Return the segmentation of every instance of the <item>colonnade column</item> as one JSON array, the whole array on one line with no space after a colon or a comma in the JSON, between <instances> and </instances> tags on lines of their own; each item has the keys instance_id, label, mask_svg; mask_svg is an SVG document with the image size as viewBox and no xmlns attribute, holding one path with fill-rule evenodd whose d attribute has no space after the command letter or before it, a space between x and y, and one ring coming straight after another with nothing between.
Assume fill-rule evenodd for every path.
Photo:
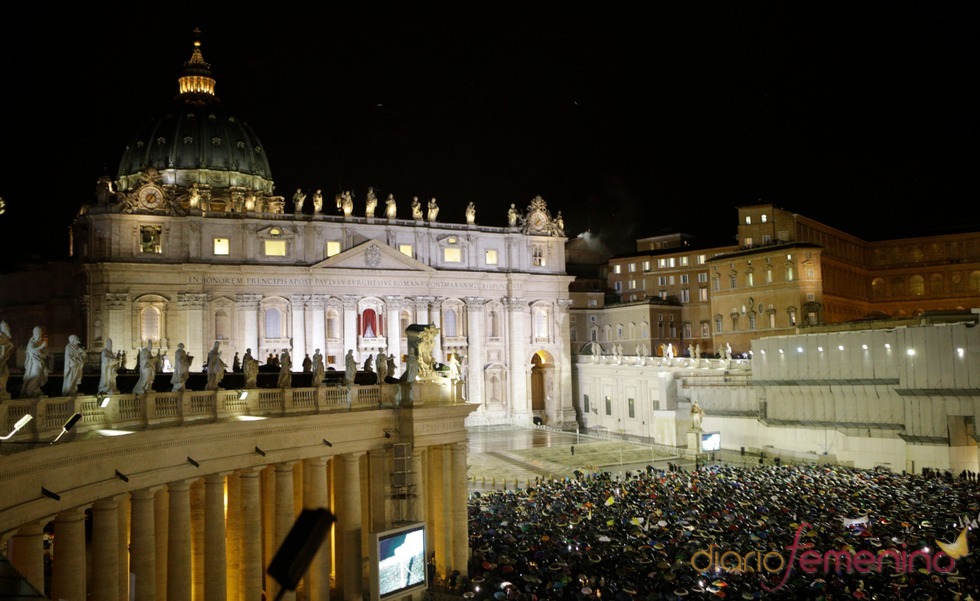
<instances>
[{"instance_id":1,"label":"colonnade column","mask_svg":"<svg viewBox=\"0 0 980 601\"><path fill-rule=\"evenodd\" d=\"M453 494L449 514L452 526L452 569L458 570L463 574L467 573L469 554L468 525L468 514L467 501L468 496L467 473L468 442L456 442L451 447L451 467L449 471Z\"/></svg>"},{"instance_id":2,"label":"colonnade column","mask_svg":"<svg viewBox=\"0 0 980 601\"><path fill-rule=\"evenodd\" d=\"M212 473L205 476L204 537L204 598L208 601L224 601L227 597L227 583L225 529L224 496L225 475L221 473Z\"/></svg>"},{"instance_id":3,"label":"colonnade column","mask_svg":"<svg viewBox=\"0 0 980 601\"><path fill-rule=\"evenodd\" d=\"M484 410L484 379L483 375L484 359L483 344L485 328L484 317L485 299L481 297L465 297L467 313L467 371L465 375L467 390L466 402L478 404Z\"/></svg>"},{"instance_id":4,"label":"colonnade column","mask_svg":"<svg viewBox=\"0 0 980 601\"><path fill-rule=\"evenodd\" d=\"M343 491L343 500L337 522L340 527L339 532L342 536L341 545L345 552L341 557L342 561L341 584L344 601L362 601L363 587L361 529L362 525L360 479L360 459L364 452L347 453L339 457L342 470L342 481L340 486Z\"/></svg>"},{"instance_id":5,"label":"colonnade column","mask_svg":"<svg viewBox=\"0 0 980 601\"><path fill-rule=\"evenodd\" d=\"M62 601L86 601L86 551L85 528L85 508L74 508L57 514L54 521L54 532L55 550L52 571L51 599Z\"/></svg>"},{"instance_id":6,"label":"colonnade column","mask_svg":"<svg viewBox=\"0 0 980 601\"><path fill-rule=\"evenodd\" d=\"M527 425L531 425L530 402L527 380L529 371L529 361L528 352L529 348L527 331L525 325L528 313L528 307L526 299L518 297L505 297L504 304L507 317L509 352L509 396L511 416L517 421L526 421Z\"/></svg>"},{"instance_id":7,"label":"colonnade column","mask_svg":"<svg viewBox=\"0 0 980 601\"><path fill-rule=\"evenodd\" d=\"M130 553L131 565L130 570L135 576L135 585L131 601L156 601L156 547L155 524L155 500L158 487L150 487L131 492Z\"/></svg>"},{"instance_id":8,"label":"colonnade column","mask_svg":"<svg viewBox=\"0 0 980 601\"><path fill-rule=\"evenodd\" d=\"M329 601L330 583L331 554L330 531L312 560L307 573L307 588L309 601ZM308 478L308 483L305 491L304 507L308 509L329 508L329 491L327 473L328 457L314 457L305 460Z\"/></svg>"},{"instance_id":9,"label":"colonnade column","mask_svg":"<svg viewBox=\"0 0 980 601\"><path fill-rule=\"evenodd\" d=\"M293 467L296 462L284 462L275 464L275 488L274 533L275 549L274 556L287 536L295 520L295 515L293 493ZM278 581L271 593L274 598L284 601L295 601L295 591L286 591L279 596L279 592L282 586Z\"/></svg>"},{"instance_id":10,"label":"colonnade column","mask_svg":"<svg viewBox=\"0 0 980 601\"><path fill-rule=\"evenodd\" d=\"M168 484L169 500L168 547L167 558L167 601L192 601L191 538L190 493L191 479L172 483Z\"/></svg>"},{"instance_id":11,"label":"colonnade column","mask_svg":"<svg viewBox=\"0 0 980 601\"><path fill-rule=\"evenodd\" d=\"M10 540L8 549L9 559L13 567L36 589L40 592L44 592L44 565L43 528L41 522L31 522L21 526Z\"/></svg>"},{"instance_id":12,"label":"colonnade column","mask_svg":"<svg viewBox=\"0 0 980 601\"><path fill-rule=\"evenodd\" d=\"M451 552L452 544L451 522L449 512L452 496L452 483L449 478L449 473L450 456L446 445L428 447L428 483L426 495L430 497L428 504L429 513L433 526L432 549L435 555L437 568L441 570L441 574L444 578L451 572L453 560Z\"/></svg>"},{"instance_id":13,"label":"colonnade column","mask_svg":"<svg viewBox=\"0 0 980 601\"><path fill-rule=\"evenodd\" d=\"M114 498L103 498L95 502L92 508L92 531L91 554L93 560L92 579L90 592L93 598L102 601L116 601L120 598L119 593L118 514L118 501Z\"/></svg>"},{"instance_id":14,"label":"colonnade column","mask_svg":"<svg viewBox=\"0 0 980 601\"><path fill-rule=\"evenodd\" d=\"M576 423L576 416L573 396L571 367L572 363L571 352L569 310L573 302L569 299L558 299L557 304L557 313L556 326L558 330L558 337L556 341L562 350L562 356L555 366L557 379L557 394L559 398L560 416L562 424Z\"/></svg>"},{"instance_id":15,"label":"colonnade column","mask_svg":"<svg viewBox=\"0 0 980 601\"><path fill-rule=\"evenodd\" d=\"M357 309L358 297L355 295L344 295L342 298L344 308L343 323L343 335L344 343L342 355L346 355L347 350L353 349L355 359L359 361L359 355L357 341L359 336L358 327L358 316Z\"/></svg>"},{"instance_id":16,"label":"colonnade column","mask_svg":"<svg viewBox=\"0 0 980 601\"><path fill-rule=\"evenodd\" d=\"M401 341L404 333L401 328L400 312L404 297L400 295L389 295L385 297L387 324L386 333L388 349L387 352L395 356L398 366L401 367ZM399 374L388 374L397 378Z\"/></svg>"},{"instance_id":17,"label":"colonnade column","mask_svg":"<svg viewBox=\"0 0 980 601\"><path fill-rule=\"evenodd\" d=\"M253 356L262 359L259 347L258 310L262 295L251 293L238 293L236 297L236 310L238 314L239 334L238 341L243 349L252 348Z\"/></svg>"},{"instance_id":18,"label":"colonnade column","mask_svg":"<svg viewBox=\"0 0 980 601\"><path fill-rule=\"evenodd\" d=\"M241 553L240 600L247 601L261 599L264 577L264 571L262 557L262 535L261 488L261 471L254 469L239 470L241 492L242 538Z\"/></svg>"}]
</instances>

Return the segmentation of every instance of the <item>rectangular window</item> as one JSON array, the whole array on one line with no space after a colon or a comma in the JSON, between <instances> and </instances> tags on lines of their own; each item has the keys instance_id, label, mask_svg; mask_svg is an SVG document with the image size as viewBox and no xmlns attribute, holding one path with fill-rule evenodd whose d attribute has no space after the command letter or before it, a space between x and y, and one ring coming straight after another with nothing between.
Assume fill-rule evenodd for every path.
<instances>
[{"instance_id":1,"label":"rectangular window","mask_svg":"<svg viewBox=\"0 0 980 601\"><path fill-rule=\"evenodd\" d=\"M140 225L140 253L153 253L157 254L162 253L161 241L162 227L153 225Z\"/></svg>"},{"instance_id":2,"label":"rectangular window","mask_svg":"<svg viewBox=\"0 0 980 601\"><path fill-rule=\"evenodd\" d=\"M751 287L752 286L754 285L754 276L753 272L750 271L746 273L746 278L747 286Z\"/></svg>"},{"instance_id":3,"label":"rectangular window","mask_svg":"<svg viewBox=\"0 0 980 601\"><path fill-rule=\"evenodd\" d=\"M671 268L675 267L676 265L676 259L673 257L671 257L667 259L667 266Z\"/></svg>"},{"instance_id":4,"label":"rectangular window","mask_svg":"<svg viewBox=\"0 0 980 601\"><path fill-rule=\"evenodd\" d=\"M628 263L628 270L631 274L632 273L636 271L636 266L634 263L630 263L629 265Z\"/></svg>"},{"instance_id":5,"label":"rectangular window","mask_svg":"<svg viewBox=\"0 0 980 601\"><path fill-rule=\"evenodd\" d=\"M635 400L632 398L628 398L628 412L629 418L635 418Z\"/></svg>"},{"instance_id":6,"label":"rectangular window","mask_svg":"<svg viewBox=\"0 0 980 601\"><path fill-rule=\"evenodd\" d=\"M752 237L745 237L743 245L747 248L751 248L753 245L753 241Z\"/></svg>"},{"instance_id":7,"label":"rectangular window","mask_svg":"<svg viewBox=\"0 0 980 601\"><path fill-rule=\"evenodd\" d=\"M690 322L685 322L682 327L682 335L685 340L688 340L692 338L692 326Z\"/></svg>"},{"instance_id":8,"label":"rectangular window","mask_svg":"<svg viewBox=\"0 0 980 601\"><path fill-rule=\"evenodd\" d=\"M413 245L409 244L399 244L398 249L401 253L409 257L414 257L414 252Z\"/></svg>"},{"instance_id":9,"label":"rectangular window","mask_svg":"<svg viewBox=\"0 0 980 601\"><path fill-rule=\"evenodd\" d=\"M485 261L487 265L497 265L498 261L497 256L497 249L487 249L485 252Z\"/></svg>"},{"instance_id":10,"label":"rectangular window","mask_svg":"<svg viewBox=\"0 0 980 601\"><path fill-rule=\"evenodd\" d=\"M667 285L667 277L665 276L658 276L658 285L662 287Z\"/></svg>"},{"instance_id":11,"label":"rectangular window","mask_svg":"<svg viewBox=\"0 0 980 601\"><path fill-rule=\"evenodd\" d=\"M762 237L762 241L763 245L767 245L771 244L772 239L771 235L767 234L763 234Z\"/></svg>"},{"instance_id":12,"label":"rectangular window","mask_svg":"<svg viewBox=\"0 0 980 601\"><path fill-rule=\"evenodd\" d=\"M698 255L697 256L697 264L702 265L700 264L705 264L707 260L707 258L705 254L700 254Z\"/></svg>"},{"instance_id":13,"label":"rectangular window","mask_svg":"<svg viewBox=\"0 0 980 601\"><path fill-rule=\"evenodd\" d=\"M708 291L706 287L702 287L700 288L699 289L699 301L703 302L708 300Z\"/></svg>"},{"instance_id":14,"label":"rectangular window","mask_svg":"<svg viewBox=\"0 0 980 601\"><path fill-rule=\"evenodd\" d=\"M583 395L583 411L586 413L590 412L589 396L590 395L587 394Z\"/></svg>"},{"instance_id":15,"label":"rectangular window","mask_svg":"<svg viewBox=\"0 0 980 601\"><path fill-rule=\"evenodd\" d=\"M809 301L810 302L815 301L815 294L813 293L807 293L807 301Z\"/></svg>"},{"instance_id":16,"label":"rectangular window","mask_svg":"<svg viewBox=\"0 0 980 601\"><path fill-rule=\"evenodd\" d=\"M649 271L650 269L651 262L649 261L644 261L643 264L643 270L645 271Z\"/></svg>"},{"instance_id":17,"label":"rectangular window","mask_svg":"<svg viewBox=\"0 0 980 601\"><path fill-rule=\"evenodd\" d=\"M674 275L670 275L669 277L668 275L668 285L674 285L675 283L675 279Z\"/></svg>"},{"instance_id":18,"label":"rectangular window","mask_svg":"<svg viewBox=\"0 0 980 601\"><path fill-rule=\"evenodd\" d=\"M636 289L636 281L634 280L629 280L629 289L634 290Z\"/></svg>"},{"instance_id":19,"label":"rectangular window","mask_svg":"<svg viewBox=\"0 0 980 601\"><path fill-rule=\"evenodd\" d=\"M682 289L681 292L681 297L680 299L682 303L686 303L690 302L690 293L689 289Z\"/></svg>"},{"instance_id":20,"label":"rectangular window","mask_svg":"<svg viewBox=\"0 0 980 601\"><path fill-rule=\"evenodd\" d=\"M805 277L808 279L812 279L814 276L814 271L813 266L808 264L809 265L805 265L804 270Z\"/></svg>"},{"instance_id":21,"label":"rectangular window","mask_svg":"<svg viewBox=\"0 0 980 601\"><path fill-rule=\"evenodd\" d=\"M444 262L449 263L461 263L461 248L444 248L443 258Z\"/></svg>"},{"instance_id":22,"label":"rectangular window","mask_svg":"<svg viewBox=\"0 0 980 601\"><path fill-rule=\"evenodd\" d=\"M697 281L700 283L706 283L708 280L708 273L706 272L699 272L697 275Z\"/></svg>"},{"instance_id":23,"label":"rectangular window","mask_svg":"<svg viewBox=\"0 0 980 601\"><path fill-rule=\"evenodd\" d=\"M336 255L341 252L341 243L338 241L327 241L326 246L326 255L328 258Z\"/></svg>"},{"instance_id":24,"label":"rectangular window","mask_svg":"<svg viewBox=\"0 0 980 601\"><path fill-rule=\"evenodd\" d=\"M605 400L605 413L607 416L611 416L612 411L611 404L611 398L607 395L604 400Z\"/></svg>"},{"instance_id":25,"label":"rectangular window","mask_svg":"<svg viewBox=\"0 0 980 601\"><path fill-rule=\"evenodd\" d=\"M614 288L616 292L621 292L622 290L622 282L618 281L617 280L614 284Z\"/></svg>"},{"instance_id":26,"label":"rectangular window","mask_svg":"<svg viewBox=\"0 0 980 601\"><path fill-rule=\"evenodd\" d=\"M688 266L689 264L689 257L687 256L683 256L679 258L679 264L682 266Z\"/></svg>"},{"instance_id":27,"label":"rectangular window","mask_svg":"<svg viewBox=\"0 0 980 601\"><path fill-rule=\"evenodd\" d=\"M265 240L264 246L265 256L276 257L286 257L287 251L286 240Z\"/></svg>"},{"instance_id":28,"label":"rectangular window","mask_svg":"<svg viewBox=\"0 0 980 601\"><path fill-rule=\"evenodd\" d=\"M689 284L689 274L682 274L680 277L680 282L683 286Z\"/></svg>"},{"instance_id":29,"label":"rectangular window","mask_svg":"<svg viewBox=\"0 0 980 601\"><path fill-rule=\"evenodd\" d=\"M621 265L617 264L618 265L614 265L614 269L613 270L614 274L620 274L621 272Z\"/></svg>"},{"instance_id":30,"label":"rectangular window","mask_svg":"<svg viewBox=\"0 0 980 601\"><path fill-rule=\"evenodd\" d=\"M539 267L544 267L546 264L544 250L542 246L538 245L534 245L531 250L532 252L532 266Z\"/></svg>"},{"instance_id":31,"label":"rectangular window","mask_svg":"<svg viewBox=\"0 0 980 601\"><path fill-rule=\"evenodd\" d=\"M667 263L666 259L662 258L658 259L658 268L663 268L667 267Z\"/></svg>"},{"instance_id":32,"label":"rectangular window","mask_svg":"<svg viewBox=\"0 0 980 601\"><path fill-rule=\"evenodd\" d=\"M228 238L213 238L213 251L214 255L221 255L225 256L230 254L230 242Z\"/></svg>"}]
</instances>

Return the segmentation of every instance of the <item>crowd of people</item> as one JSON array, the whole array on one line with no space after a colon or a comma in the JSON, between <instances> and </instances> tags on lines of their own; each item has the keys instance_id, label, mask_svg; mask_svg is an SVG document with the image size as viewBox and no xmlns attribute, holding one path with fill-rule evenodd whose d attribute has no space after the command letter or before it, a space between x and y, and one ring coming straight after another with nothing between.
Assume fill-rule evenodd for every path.
<instances>
[{"instance_id":1,"label":"crowd of people","mask_svg":"<svg viewBox=\"0 0 980 601\"><path fill-rule=\"evenodd\" d=\"M602 599L621 601L704 599L980 599L980 571L970 550L977 545L976 527L980 514L980 490L975 481L937 472L913 475L835 466L793 465L750 467L708 465L692 471L656 469L614 476L606 472L577 473L575 478L540 481L524 489L471 493L468 506L471 558L468 574L456 576L457 593L491 601L598 601Z\"/></svg>"}]
</instances>

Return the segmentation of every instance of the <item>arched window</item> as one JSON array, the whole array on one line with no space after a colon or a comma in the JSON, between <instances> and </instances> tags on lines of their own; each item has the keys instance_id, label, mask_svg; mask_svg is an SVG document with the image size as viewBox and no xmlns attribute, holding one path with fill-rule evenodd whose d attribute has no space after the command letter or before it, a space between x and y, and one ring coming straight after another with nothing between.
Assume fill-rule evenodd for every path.
<instances>
[{"instance_id":1,"label":"arched window","mask_svg":"<svg viewBox=\"0 0 980 601\"><path fill-rule=\"evenodd\" d=\"M380 330L378 324L377 314L374 309L368 308L363 311L361 315L361 335L366 338L377 338L380 334Z\"/></svg>"},{"instance_id":2,"label":"arched window","mask_svg":"<svg viewBox=\"0 0 980 601\"><path fill-rule=\"evenodd\" d=\"M925 294L924 278L920 275L912 275L909 280L910 294L917 296L921 296Z\"/></svg>"},{"instance_id":3,"label":"arched window","mask_svg":"<svg viewBox=\"0 0 980 601\"><path fill-rule=\"evenodd\" d=\"M715 322L714 326L716 335L723 332L723 318L720 314L715 316L714 321Z\"/></svg>"},{"instance_id":4,"label":"arched window","mask_svg":"<svg viewBox=\"0 0 980 601\"><path fill-rule=\"evenodd\" d=\"M411 316L407 310L403 310L400 314L400 318L399 321L402 334L407 331L408 326L411 324Z\"/></svg>"},{"instance_id":5,"label":"arched window","mask_svg":"<svg viewBox=\"0 0 980 601\"><path fill-rule=\"evenodd\" d=\"M340 335L339 322L339 313L335 310L332 309L327 312L326 324L327 330L327 338L333 340L339 339Z\"/></svg>"},{"instance_id":6,"label":"arched window","mask_svg":"<svg viewBox=\"0 0 980 601\"><path fill-rule=\"evenodd\" d=\"M489 338L500 338L500 316L498 311L496 309L489 311Z\"/></svg>"},{"instance_id":7,"label":"arched window","mask_svg":"<svg viewBox=\"0 0 980 601\"><path fill-rule=\"evenodd\" d=\"M882 278L875 278L872 282L872 296L876 298L880 298L884 296L885 292L885 280Z\"/></svg>"},{"instance_id":8,"label":"arched window","mask_svg":"<svg viewBox=\"0 0 980 601\"><path fill-rule=\"evenodd\" d=\"M272 308L266 309L265 316L265 337L267 338L276 339L281 338L281 314L278 308Z\"/></svg>"},{"instance_id":9,"label":"arched window","mask_svg":"<svg viewBox=\"0 0 980 601\"><path fill-rule=\"evenodd\" d=\"M457 337L457 314L455 309L451 308L446 308L443 318L443 335L448 338Z\"/></svg>"},{"instance_id":10,"label":"arched window","mask_svg":"<svg viewBox=\"0 0 980 601\"><path fill-rule=\"evenodd\" d=\"M789 282L794 280L794 269L792 264L788 264L785 271L786 277L786 281Z\"/></svg>"},{"instance_id":11,"label":"arched window","mask_svg":"<svg viewBox=\"0 0 980 601\"><path fill-rule=\"evenodd\" d=\"M141 333L140 337L143 342L148 341L158 341L161 339L160 330L160 310L156 307L151 306L143 309L140 316L140 327Z\"/></svg>"},{"instance_id":12,"label":"arched window","mask_svg":"<svg viewBox=\"0 0 980 601\"><path fill-rule=\"evenodd\" d=\"M224 310L220 310L215 313L214 333L215 332L215 340L229 340L230 338L231 322L229 314Z\"/></svg>"},{"instance_id":13,"label":"arched window","mask_svg":"<svg viewBox=\"0 0 980 601\"><path fill-rule=\"evenodd\" d=\"M549 329L548 326L548 313L546 309L541 307L535 307L534 312L533 324L534 338L537 340L544 340L548 338Z\"/></svg>"}]
</instances>

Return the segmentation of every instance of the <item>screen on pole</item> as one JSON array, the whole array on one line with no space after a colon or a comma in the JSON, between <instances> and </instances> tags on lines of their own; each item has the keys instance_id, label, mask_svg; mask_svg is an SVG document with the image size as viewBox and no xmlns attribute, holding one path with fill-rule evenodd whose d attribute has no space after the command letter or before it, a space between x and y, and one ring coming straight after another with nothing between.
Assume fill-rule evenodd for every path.
<instances>
[{"instance_id":1,"label":"screen on pole","mask_svg":"<svg viewBox=\"0 0 980 601\"><path fill-rule=\"evenodd\" d=\"M404 527L376 533L372 561L372 569L377 575L372 584L377 587L377 598L383 599L399 593L404 593L412 589L426 587L425 523L416 523Z\"/></svg>"}]
</instances>

